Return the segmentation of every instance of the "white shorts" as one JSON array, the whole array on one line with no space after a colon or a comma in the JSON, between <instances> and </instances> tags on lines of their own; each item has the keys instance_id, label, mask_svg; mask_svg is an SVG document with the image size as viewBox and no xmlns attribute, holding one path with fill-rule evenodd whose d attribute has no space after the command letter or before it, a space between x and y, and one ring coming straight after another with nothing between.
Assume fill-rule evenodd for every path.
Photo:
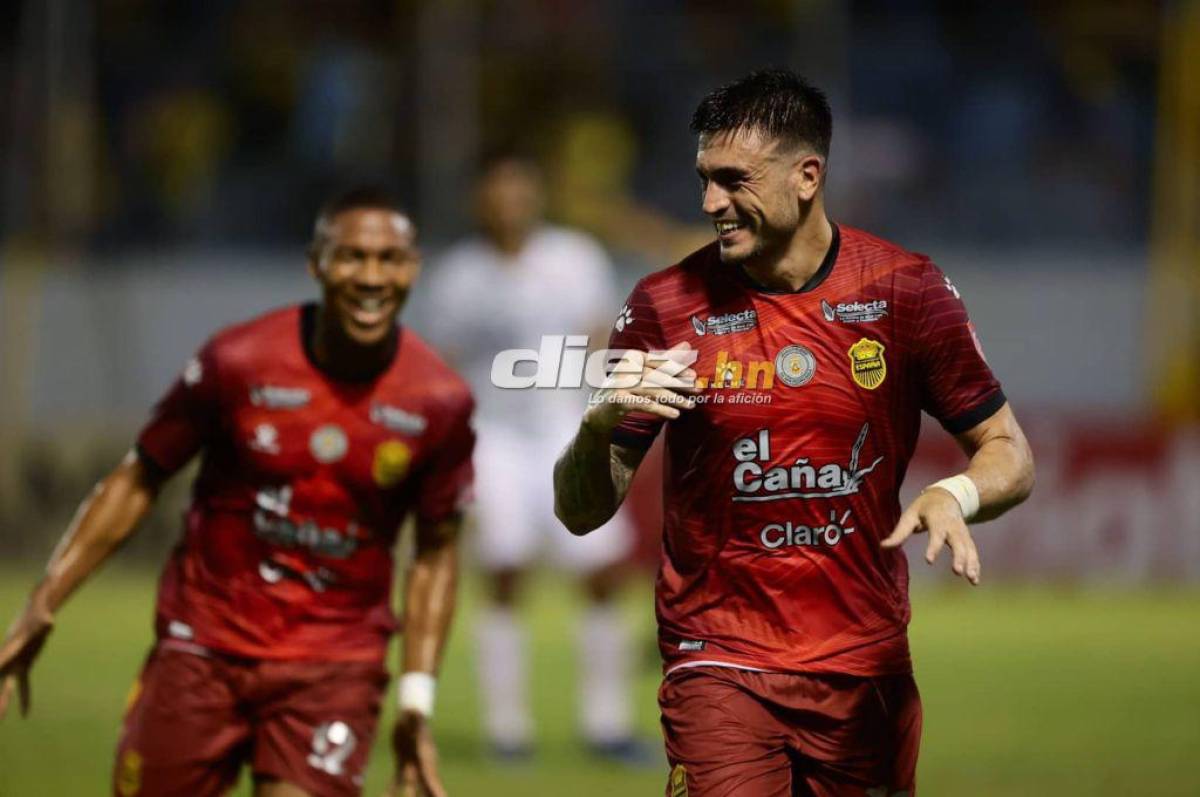
<instances>
[{"instance_id":1,"label":"white shorts","mask_svg":"<svg viewBox=\"0 0 1200 797\"><path fill-rule=\"evenodd\" d=\"M605 525L583 537L572 535L555 517L553 509L553 470L555 462L571 438L573 427L560 431L560 425L552 424L538 437L504 425L480 421L477 428L474 518L477 558L482 567L489 571L526 567L540 561L547 561L575 573L587 573L615 563L629 555L634 542L633 529L622 510Z\"/></svg>"}]
</instances>

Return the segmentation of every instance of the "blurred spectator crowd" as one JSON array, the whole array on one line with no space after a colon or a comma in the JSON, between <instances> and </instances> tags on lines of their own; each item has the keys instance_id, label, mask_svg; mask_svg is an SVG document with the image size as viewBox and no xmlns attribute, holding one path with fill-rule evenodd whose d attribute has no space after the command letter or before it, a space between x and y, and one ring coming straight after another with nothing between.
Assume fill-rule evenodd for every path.
<instances>
[{"instance_id":1,"label":"blurred spectator crowd","mask_svg":"<svg viewBox=\"0 0 1200 797\"><path fill-rule=\"evenodd\" d=\"M466 228L468 208L434 201L420 168L444 134L453 162L470 164L486 148L517 145L544 159L551 175L552 210L560 219L591 228L616 247L606 207L631 200L650 217L699 222L688 118L703 91L757 66L788 65L806 72L832 95L835 117L831 207L834 217L913 245L956 240L997 247L1045 244L1141 245L1147 237L1160 17L1157 2L958 3L929 0L826 2L819 0L687 0L586 2L582 0L485 0L446 5L416 0L215 0L163 3L146 0L49 1L6 4L0 36L0 85L13 100L2 131L8 196L30 204L4 214L7 236L37 228L46 192L69 196L86 171L89 196L65 230L84 248L99 252L152 245L271 245L302 240L313 209L331 188L359 179L388 184L409 200L434 239L446 240ZM68 169L41 166L28 141L66 141ZM47 49L70 67L54 79L44 76ZM75 136L58 134L45 126L71 126ZM57 106L36 100L41 84ZM472 109L464 116L444 109L457 103ZM451 129L467 120L471 135Z\"/></svg>"}]
</instances>

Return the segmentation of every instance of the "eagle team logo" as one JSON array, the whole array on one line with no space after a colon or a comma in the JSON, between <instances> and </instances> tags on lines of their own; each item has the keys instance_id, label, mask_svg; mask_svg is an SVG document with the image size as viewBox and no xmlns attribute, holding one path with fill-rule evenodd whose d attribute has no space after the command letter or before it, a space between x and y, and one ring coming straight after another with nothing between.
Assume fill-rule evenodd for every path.
<instances>
[{"instance_id":1,"label":"eagle team logo","mask_svg":"<svg viewBox=\"0 0 1200 797\"><path fill-rule=\"evenodd\" d=\"M862 338L848 350L851 366L852 377L859 386L868 390L874 390L882 384L887 375L886 364L884 353L885 347L877 341L866 338Z\"/></svg>"},{"instance_id":2,"label":"eagle team logo","mask_svg":"<svg viewBox=\"0 0 1200 797\"><path fill-rule=\"evenodd\" d=\"M811 351L802 345L789 345L780 350L775 360L775 373L783 383L791 387L798 387L807 384L815 374L816 366L815 358Z\"/></svg>"},{"instance_id":3,"label":"eagle team logo","mask_svg":"<svg viewBox=\"0 0 1200 797\"><path fill-rule=\"evenodd\" d=\"M372 474L376 484L384 488L390 488L398 484L407 473L412 457L411 450L402 442L395 440L389 440L379 445L376 449L372 469Z\"/></svg>"}]
</instances>

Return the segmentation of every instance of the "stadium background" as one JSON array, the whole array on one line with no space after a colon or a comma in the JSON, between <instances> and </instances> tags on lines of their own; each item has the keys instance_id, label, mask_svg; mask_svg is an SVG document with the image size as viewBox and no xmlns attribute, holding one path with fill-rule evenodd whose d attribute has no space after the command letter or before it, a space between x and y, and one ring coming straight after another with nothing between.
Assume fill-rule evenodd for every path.
<instances>
[{"instance_id":1,"label":"stadium background","mask_svg":"<svg viewBox=\"0 0 1200 797\"><path fill-rule=\"evenodd\" d=\"M698 211L687 117L703 91L759 65L792 65L829 90L836 115L829 202L831 217L933 255L963 292L986 349L1034 444L1040 477L1033 499L1008 517L978 529L986 586L974 592L920 566L912 644L928 712L920 777L925 794L1196 794L1193 761L1200 737L1200 263L1200 4L1195 2L907 3L761 0L741 2L517 0L486 2L27 0L0 9L0 190L0 615L12 616L81 496L124 450L145 411L198 343L220 325L313 293L301 260L312 212L331 188L361 179L389 184L412 205L428 257L469 228L468 186L480 151L517 142L547 163L554 218L593 231L619 261L625 286L708 236ZM177 479L140 535L69 605L35 674L34 716L0 723L0 795L103 794L122 701L148 643L155 570L176 534L187 480ZM602 768L579 753L572 709L571 600L567 586L547 576L534 598L539 757L527 768L498 768L484 755L467 639L476 587L469 581L446 666L436 729L452 794L659 793L666 772L629 773ZM626 599L647 640L637 700L645 734L657 736L648 574ZM956 466L954 446L928 434L907 489ZM378 747L367 793L378 793L390 760ZM428 308L417 291L405 317L419 328Z\"/></svg>"}]
</instances>

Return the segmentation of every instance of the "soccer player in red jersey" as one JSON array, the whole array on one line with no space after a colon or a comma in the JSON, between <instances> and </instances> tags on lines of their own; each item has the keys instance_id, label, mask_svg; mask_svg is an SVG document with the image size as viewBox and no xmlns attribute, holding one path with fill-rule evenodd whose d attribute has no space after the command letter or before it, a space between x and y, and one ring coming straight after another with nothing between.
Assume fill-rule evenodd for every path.
<instances>
[{"instance_id":1,"label":"soccer player in red jersey","mask_svg":"<svg viewBox=\"0 0 1200 797\"><path fill-rule=\"evenodd\" d=\"M977 585L981 566L967 523L995 517L1023 500L1032 488L1033 466L1027 442L979 347L957 289L928 258L826 218L823 195L832 116L823 94L789 71L758 72L712 92L692 117L704 209L719 238L672 267L641 279L624 308L609 347L629 351L622 365L645 375L631 386L616 371L594 399L555 471L557 515L572 532L585 535L617 508L645 451L665 425L663 561L655 584L660 647L666 666L659 704L671 769L667 795L912 795L922 712L911 669L906 627L910 616L907 563L899 547L913 532L927 532L930 564L949 546L954 572ZM931 485L902 512L897 495L917 440L922 409L955 436L971 459L966 471Z\"/></svg>"},{"instance_id":2,"label":"soccer player in red jersey","mask_svg":"<svg viewBox=\"0 0 1200 797\"><path fill-rule=\"evenodd\" d=\"M152 504L161 484L197 454L203 456L182 538L162 573L156 613L156 642L131 695L120 738L112 786L115 795L219 795L231 788L243 763L251 765L259 797L358 795L388 677L384 664L388 640L397 627L391 608L394 542L407 515L415 516L415 556L407 578L399 717L392 735L397 764L393 793L443 795L427 721L432 709L434 680L454 607L460 503L471 486L472 398L468 387L421 339L395 321L420 268L414 226L383 192L361 188L332 201L318 214L308 268L323 292L320 303L284 308L220 331L203 346L156 408L130 453L83 504L0 649L0 715L16 690L27 708L29 671L64 600L128 537Z\"/></svg>"}]
</instances>

